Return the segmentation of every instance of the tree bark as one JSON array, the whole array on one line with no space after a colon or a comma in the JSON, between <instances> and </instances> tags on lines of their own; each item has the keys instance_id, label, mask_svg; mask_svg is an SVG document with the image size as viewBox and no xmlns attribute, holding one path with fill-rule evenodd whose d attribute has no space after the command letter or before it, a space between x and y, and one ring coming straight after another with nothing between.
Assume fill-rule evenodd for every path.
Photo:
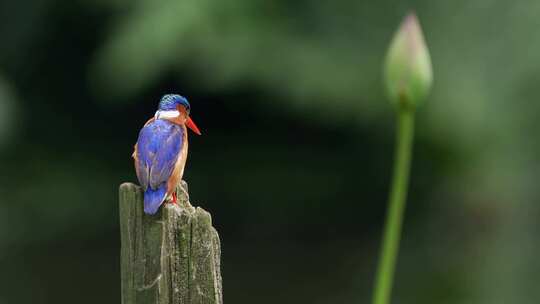
<instances>
[{"instance_id":1,"label":"tree bark","mask_svg":"<svg viewBox=\"0 0 540 304\"><path fill-rule=\"evenodd\" d=\"M131 183L125 183L120 186L119 195L121 246L121 282L122 304L188 304L192 303L205 304L222 304L222 282L220 270L220 244L219 235L212 225L210 214L201 208L194 208L190 203L186 184L183 180L181 185L177 188L178 204L164 203L156 215L146 215L143 211L143 193L141 188Z\"/></svg>"}]
</instances>

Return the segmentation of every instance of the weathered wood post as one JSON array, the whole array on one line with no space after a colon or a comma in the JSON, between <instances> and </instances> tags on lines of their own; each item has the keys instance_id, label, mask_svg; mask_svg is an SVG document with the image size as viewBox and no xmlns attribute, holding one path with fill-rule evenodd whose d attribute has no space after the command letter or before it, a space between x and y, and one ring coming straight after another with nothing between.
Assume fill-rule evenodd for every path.
<instances>
[{"instance_id":1,"label":"weathered wood post","mask_svg":"<svg viewBox=\"0 0 540 304\"><path fill-rule=\"evenodd\" d=\"M218 234L212 226L210 214L199 207L195 208L190 204L186 183L182 180L182 185L177 187L178 205L165 204L157 214L152 217L143 213L143 194L141 188L131 183L125 183L120 186L119 195L121 246L121 294L122 304L163 304L167 303L184 304L196 303L201 304L222 304L222 283L220 269L220 242Z\"/></svg>"}]
</instances>

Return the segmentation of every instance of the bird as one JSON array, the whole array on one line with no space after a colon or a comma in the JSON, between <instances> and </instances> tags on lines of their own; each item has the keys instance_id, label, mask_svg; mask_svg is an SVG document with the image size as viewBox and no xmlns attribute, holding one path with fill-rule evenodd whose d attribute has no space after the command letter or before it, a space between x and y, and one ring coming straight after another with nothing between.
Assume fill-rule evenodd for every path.
<instances>
[{"instance_id":1,"label":"bird","mask_svg":"<svg viewBox=\"0 0 540 304\"><path fill-rule=\"evenodd\" d=\"M144 213L151 215L155 214L163 203L168 199L177 204L176 187L182 178L188 153L188 135L187 128L191 129L197 136L202 134L190 116L191 106L186 98L177 94L166 94L161 98L155 115L145 123L139 133L132 156L134 160L136 174L140 184L144 191Z\"/></svg>"}]
</instances>

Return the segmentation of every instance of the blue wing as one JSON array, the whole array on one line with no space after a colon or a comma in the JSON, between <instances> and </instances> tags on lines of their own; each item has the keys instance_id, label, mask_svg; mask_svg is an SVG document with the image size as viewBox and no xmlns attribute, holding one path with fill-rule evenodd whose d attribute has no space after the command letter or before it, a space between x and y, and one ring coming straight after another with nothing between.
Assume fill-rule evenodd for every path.
<instances>
[{"instance_id":1,"label":"blue wing","mask_svg":"<svg viewBox=\"0 0 540 304\"><path fill-rule=\"evenodd\" d=\"M183 145L183 129L179 126L168 121L158 119L151 122L144 126L140 132L137 144L136 167L137 165L137 176L142 187L145 191L149 187L152 189L157 189L166 184L173 171L180 152Z\"/></svg>"}]
</instances>

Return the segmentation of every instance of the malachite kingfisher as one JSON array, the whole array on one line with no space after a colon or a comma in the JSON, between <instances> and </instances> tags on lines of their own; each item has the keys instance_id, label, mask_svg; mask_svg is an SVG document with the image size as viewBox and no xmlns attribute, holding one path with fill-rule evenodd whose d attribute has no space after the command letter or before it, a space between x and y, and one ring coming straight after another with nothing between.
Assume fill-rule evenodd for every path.
<instances>
[{"instance_id":1,"label":"malachite kingfisher","mask_svg":"<svg viewBox=\"0 0 540 304\"><path fill-rule=\"evenodd\" d=\"M151 215L156 213L161 205L170 198L174 204L177 200L175 188L182 178L188 153L188 140L187 127L197 134L201 134L197 126L190 117L190 105L187 99L179 95L173 94L167 94L161 98L158 109L153 118L147 121L141 130L134 148L133 158L137 177L144 191L144 212Z\"/></svg>"}]
</instances>

